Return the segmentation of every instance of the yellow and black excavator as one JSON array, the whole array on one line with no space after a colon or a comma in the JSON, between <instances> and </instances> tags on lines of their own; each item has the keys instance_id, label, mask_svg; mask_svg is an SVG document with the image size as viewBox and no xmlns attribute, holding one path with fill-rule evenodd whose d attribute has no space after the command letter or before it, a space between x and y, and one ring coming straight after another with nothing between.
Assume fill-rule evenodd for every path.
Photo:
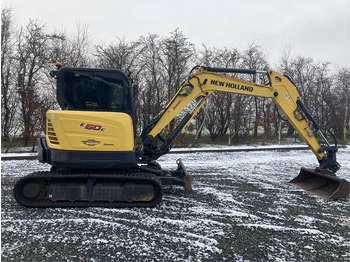
<instances>
[{"instance_id":1,"label":"yellow and black excavator","mask_svg":"<svg viewBox=\"0 0 350 262\"><path fill-rule=\"evenodd\" d=\"M327 200L343 198L349 196L349 182L336 176L335 173L340 167L336 160L337 146L329 143L318 125L302 102L299 93L290 78L271 70L263 71L248 69L234 69L197 66L193 69L167 105L143 130L141 135L142 147L138 148L135 144L136 137L135 108L134 104L135 88L131 85L127 76L118 70L61 67L49 73L57 79L57 100L62 110L49 110L46 115L46 136L38 138L38 161L51 164L51 171L35 172L20 179L14 187L14 197L20 204L30 207L153 207L161 201L163 193L163 185L182 185L187 193L192 191L190 176L180 158L177 169L172 171L164 170L155 160L169 152L173 140L187 125L214 92L222 92L269 98L273 101L316 156L320 166L314 169L301 168L300 174L289 183ZM258 84L230 76L226 73L235 74L266 74L269 85ZM167 137L163 137L162 131L177 115L183 115L182 120ZM191 101L196 103L190 112L186 112Z\"/></svg>"}]
</instances>

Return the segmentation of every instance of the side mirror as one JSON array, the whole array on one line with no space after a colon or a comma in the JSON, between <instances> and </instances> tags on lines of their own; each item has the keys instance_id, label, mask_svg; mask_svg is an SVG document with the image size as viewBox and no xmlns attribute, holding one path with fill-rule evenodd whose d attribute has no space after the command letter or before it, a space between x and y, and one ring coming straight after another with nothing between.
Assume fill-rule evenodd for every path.
<instances>
[{"instance_id":1,"label":"side mirror","mask_svg":"<svg viewBox=\"0 0 350 262\"><path fill-rule=\"evenodd\" d=\"M59 61L58 60L55 64L55 65L57 69L58 70L53 70L49 72L51 73L49 73L51 77L56 78L57 78L58 71L61 69L62 65L63 64Z\"/></svg>"},{"instance_id":2,"label":"side mirror","mask_svg":"<svg viewBox=\"0 0 350 262\"><path fill-rule=\"evenodd\" d=\"M49 73L51 77L56 78L57 78L58 70L51 70L53 71L49 71L51 72Z\"/></svg>"}]
</instances>

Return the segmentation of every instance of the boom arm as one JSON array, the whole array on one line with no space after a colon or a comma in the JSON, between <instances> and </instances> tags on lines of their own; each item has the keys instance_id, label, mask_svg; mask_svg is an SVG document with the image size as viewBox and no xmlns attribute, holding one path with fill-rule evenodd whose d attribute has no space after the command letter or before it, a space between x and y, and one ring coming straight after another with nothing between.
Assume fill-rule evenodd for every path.
<instances>
[{"instance_id":1,"label":"boom arm","mask_svg":"<svg viewBox=\"0 0 350 262\"><path fill-rule=\"evenodd\" d=\"M156 159L170 150L170 145L175 138L197 113L211 95L215 92L222 92L261 97L267 98L271 98L302 138L319 160L321 169L335 172L339 169L339 165L336 161L335 153L338 148L330 146L328 142L321 132L317 124L301 101L298 91L289 78L271 70L267 71L262 71L247 69L236 69L204 67L197 67L195 73L189 76L177 91L164 110L159 113L155 120L150 123L142 132L143 146L143 152L142 159L146 161ZM163 129L188 105L195 100L200 100L191 113L186 113L182 120L166 140L160 134ZM270 84L265 86L226 75L220 73L267 74ZM326 146L321 146L315 134L319 134L326 144ZM158 149L158 138L163 143Z\"/></svg>"}]
</instances>

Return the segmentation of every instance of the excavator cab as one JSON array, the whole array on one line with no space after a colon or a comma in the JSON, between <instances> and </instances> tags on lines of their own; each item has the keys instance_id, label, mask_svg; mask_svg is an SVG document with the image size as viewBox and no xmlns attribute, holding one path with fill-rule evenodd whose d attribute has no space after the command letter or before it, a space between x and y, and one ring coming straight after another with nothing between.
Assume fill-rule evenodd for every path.
<instances>
[{"instance_id":1,"label":"excavator cab","mask_svg":"<svg viewBox=\"0 0 350 262\"><path fill-rule=\"evenodd\" d=\"M137 160L135 150L135 114L133 90L129 83L128 77L122 72L118 70L64 67L56 71L52 71L51 75L57 78L57 101L62 110L49 110L46 114L46 136L38 138L39 156L39 161L52 164L53 169L92 169L135 168Z\"/></svg>"}]
</instances>

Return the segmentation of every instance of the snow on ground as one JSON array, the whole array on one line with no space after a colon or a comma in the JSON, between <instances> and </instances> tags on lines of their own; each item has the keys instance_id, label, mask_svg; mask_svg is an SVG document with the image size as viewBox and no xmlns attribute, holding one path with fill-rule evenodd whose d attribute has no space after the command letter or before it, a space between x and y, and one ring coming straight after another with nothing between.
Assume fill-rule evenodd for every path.
<instances>
[{"instance_id":1,"label":"snow on ground","mask_svg":"<svg viewBox=\"0 0 350 262\"><path fill-rule=\"evenodd\" d=\"M325 202L285 183L297 175L301 166L315 167L318 163L311 151L275 151L168 154L159 159L159 163L165 168L176 169L176 159L182 158L192 176L195 193L188 195L179 187L166 188L162 203L155 208L127 209L87 208L43 209L30 209L19 206L12 197L12 189L15 182L21 177L38 170L49 170L49 166L32 160L2 161L2 261L9 261L350 261L350 198L339 201ZM338 150L338 161L342 166L337 175L350 181L350 148Z\"/></svg>"},{"instance_id":2,"label":"snow on ground","mask_svg":"<svg viewBox=\"0 0 350 262\"><path fill-rule=\"evenodd\" d=\"M33 156L37 156L37 153L30 153L26 152L28 153L1 153L1 157L9 158L10 157L19 157L21 156L26 157Z\"/></svg>"},{"instance_id":3,"label":"snow on ground","mask_svg":"<svg viewBox=\"0 0 350 262\"><path fill-rule=\"evenodd\" d=\"M201 147L176 148L172 148L170 152L173 153L194 152L206 152L227 151L253 151L270 150L289 149L308 149L308 146L305 144L287 144L277 145L273 144L271 145L247 145L231 146L215 145L214 147L211 145L204 145Z\"/></svg>"}]
</instances>

